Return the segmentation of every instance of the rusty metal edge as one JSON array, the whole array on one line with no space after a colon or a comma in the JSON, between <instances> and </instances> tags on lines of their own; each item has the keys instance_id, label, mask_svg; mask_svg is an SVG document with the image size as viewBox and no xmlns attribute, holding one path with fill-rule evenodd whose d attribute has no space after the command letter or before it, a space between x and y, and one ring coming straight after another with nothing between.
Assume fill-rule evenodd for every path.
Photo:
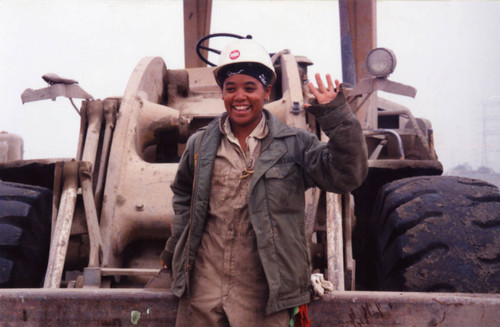
<instances>
[{"instance_id":1,"label":"rusty metal edge","mask_svg":"<svg viewBox=\"0 0 500 327\"><path fill-rule=\"evenodd\" d=\"M177 298L167 291L149 291L142 289L4 289L0 291L0 326L18 326L21 322L25 326L121 326L125 325L152 326L174 326L177 308ZM328 294L321 300L310 303L308 308L312 326L471 326L500 326L500 294L425 293L370 292L356 291L340 291Z\"/></svg>"},{"instance_id":2,"label":"rusty metal edge","mask_svg":"<svg viewBox=\"0 0 500 327\"><path fill-rule=\"evenodd\" d=\"M129 326L133 325L144 326L174 326L177 308L177 298L168 291L147 291L143 289L97 289L6 289L0 290L0 326L54 326Z\"/></svg>"},{"instance_id":3,"label":"rusty metal edge","mask_svg":"<svg viewBox=\"0 0 500 327\"><path fill-rule=\"evenodd\" d=\"M12 168L23 167L32 164L48 165L63 161L65 161L63 162L75 160L72 158L47 158L43 159L33 159L21 160L17 160L6 162L0 162L0 169L8 168Z\"/></svg>"},{"instance_id":4,"label":"rusty metal edge","mask_svg":"<svg viewBox=\"0 0 500 327\"><path fill-rule=\"evenodd\" d=\"M500 294L435 293L387 292L375 292L352 291L348 292L334 292L326 296L320 301L313 302L308 306L310 318L314 326L472 326L476 327L483 326L500 326Z\"/></svg>"}]
</instances>

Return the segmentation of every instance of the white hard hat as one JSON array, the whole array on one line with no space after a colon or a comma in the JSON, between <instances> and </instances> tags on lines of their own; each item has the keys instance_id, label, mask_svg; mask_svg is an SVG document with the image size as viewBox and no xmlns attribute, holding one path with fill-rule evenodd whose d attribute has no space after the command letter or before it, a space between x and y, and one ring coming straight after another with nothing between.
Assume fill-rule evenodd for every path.
<instances>
[{"instance_id":1,"label":"white hard hat","mask_svg":"<svg viewBox=\"0 0 500 327\"><path fill-rule=\"evenodd\" d=\"M218 76L221 69L229 65L249 63L258 64L264 67L269 71L271 80L268 84L272 84L276 80L276 75L269 53L260 45L251 39L238 39L229 43L221 52L217 66L214 71L215 78L220 87L224 81Z\"/></svg>"}]
</instances>

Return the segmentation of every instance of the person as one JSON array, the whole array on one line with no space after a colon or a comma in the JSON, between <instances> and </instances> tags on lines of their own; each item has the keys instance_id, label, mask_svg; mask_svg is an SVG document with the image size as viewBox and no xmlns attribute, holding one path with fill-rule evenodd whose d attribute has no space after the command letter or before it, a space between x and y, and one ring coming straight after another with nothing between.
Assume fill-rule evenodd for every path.
<instances>
[{"instance_id":1,"label":"person","mask_svg":"<svg viewBox=\"0 0 500 327\"><path fill-rule=\"evenodd\" d=\"M177 326L288 326L290 321L289 309L308 303L311 297L309 281L311 273L305 234L305 189L317 187L329 192L346 193L358 187L366 177L367 169L366 146L360 124L346 102L340 83L326 76L327 86L316 74L317 90L311 82L308 87L317 100L306 109L315 115L322 129L330 138L327 144L320 142L316 136L304 130L289 127L264 108L265 102L269 100L276 75L268 53L253 40L241 39L230 43L221 53L214 75L221 90L226 112L189 138L172 185L174 215L171 235L160 257L165 268L171 268L172 278L171 290L179 299Z\"/></svg>"}]
</instances>

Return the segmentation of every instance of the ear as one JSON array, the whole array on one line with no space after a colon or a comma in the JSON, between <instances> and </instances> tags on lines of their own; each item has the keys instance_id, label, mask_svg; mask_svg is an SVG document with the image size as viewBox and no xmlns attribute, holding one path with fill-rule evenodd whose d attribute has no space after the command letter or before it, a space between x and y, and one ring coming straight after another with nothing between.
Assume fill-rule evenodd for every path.
<instances>
[{"instance_id":1,"label":"ear","mask_svg":"<svg viewBox=\"0 0 500 327\"><path fill-rule=\"evenodd\" d=\"M264 99L267 101L269 101L270 95L271 95L272 85L267 85L269 86L265 86Z\"/></svg>"}]
</instances>

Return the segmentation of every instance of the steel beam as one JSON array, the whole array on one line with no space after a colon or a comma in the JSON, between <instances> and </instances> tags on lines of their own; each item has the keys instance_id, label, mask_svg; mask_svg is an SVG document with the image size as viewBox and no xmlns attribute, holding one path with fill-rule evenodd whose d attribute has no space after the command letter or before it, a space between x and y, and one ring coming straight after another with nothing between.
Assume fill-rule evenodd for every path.
<instances>
[{"instance_id":1,"label":"steel beam","mask_svg":"<svg viewBox=\"0 0 500 327\"><path fill-rule=\"evenodd\" d=\"M500 326L500 294L494 294L424 293L371 292L350 291L346 292L334 292L308 306L309 315L313 326L438 326L442 327L447 326L451 327L462 326L487 327Z\"/></svg>"},{"instance_id":2,"label":"steel beam","mask_svg":"<svg viewBox=\"0 0 500 327\"><path fill-rule=\"evenodd\" d=\"M207 65L196 55L195 47L198 40L210 32L211 15L212 7L212 0L183 0L184 22L184 40L185 62L185 68L205 67ZM201 51L206 55L206 50Z\"/></svg>"},{"instance_id":3,"label":"steel beam","mask_svg":"<svg viewBox=\"0 0 500 327\"><path fill-rule=\"evenodd\" d=\"M135 325L142 326L174 326L177 308L177 299L172 293L129 289L18 289L2 290L0 292L0 307L2 308L0 318L0 326L131 326Z\"/></svg>"},{"instance_id":4,"label":"steel beam","mask_svg":"<svg viewBox=\"0 0 500 327\"><path fill-rule=\"evenodd\" d=\"M344 82L352 84L370 76L366 68L366 58L369 52L376 47L377 42L376 9L376 0L339 0L340 24L341 41Z\"/></svg>"},{"instance_id":5,"label":"steel beam","mask_svg":"<svg viewBox=\"0 0 500 327\"><path fill-rule=\"evenodd\" d=\"M174 326L177 308L177 299L168 291L149 291L141 289L11 289L0 291L0 304L3 309L0 318L0 326L17 326L21 324L28 326L126 326L134 325L143 326ZM308 304L309 317L313 326L468 326L481 327L500 326L500 294L422 293L372 292L350 291L338 291L326 295L320 300Z\"/></svg>"}]
</instances>

